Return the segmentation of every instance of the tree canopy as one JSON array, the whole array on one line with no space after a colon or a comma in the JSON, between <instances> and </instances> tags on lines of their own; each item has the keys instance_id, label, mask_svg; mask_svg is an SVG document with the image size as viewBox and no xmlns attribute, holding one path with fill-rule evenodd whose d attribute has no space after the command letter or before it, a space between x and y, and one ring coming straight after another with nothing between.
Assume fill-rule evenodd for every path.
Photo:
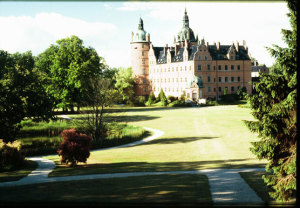
<instances>
[{"instance_id":1,"label":"tree canopy","mask_svg":"<svg viewBox=\"0 0 300 208\"><path fill-rule=\"evenodd\" d=\"M83 41L76 36L73 36L55 41L58 44L52 45L37 57L36 66L39 71L43 73L43 82L47 92L51 96L55 99L56 106L62 108L68 108L73 109L74 106L80 107L82 104L88 89L88 80L93 77L98 77L101 73L107 67L102 57L98 56L97 52L93 48L84 46Z\"/></svg>"},{"instance_id":2,"label":"tree canopy","mask_svg":"<svg viewBox=\"0 0 300 208\"><path fill-rule=\"evenodd\" d=\"M251 151L260 159L266 159L269 161L266 167L266 171L270 172L272 175L264 175L264 180L272 189L270 196L279 201L286 201L295 196L296 190L296 151L297 141L296 137L297 131L297 119L296 121L297 105L296 101L297 97L297 19L296 0L289 0L287 4L290 11L288 15L292 30L282 30L283 38L288 47L281 47L273 44L273 48L267 48L272 56L276 58L277 69L281 69L281 73L260 74L261 78L260 82L254 83L255 93L248 96L253 115L257 121L245 121L251 131L258 133L260 140L252 143Z\"/></svg>"},{"instance_id":3,"label":"tree canopy","mask_svg":"<svg viewBox=\"0 0 300 208\"><path fill-rule=\"evenodd\" d=\"M53 106L51 101L48 97L41 84L41 80L34 68L34 58L30 52L10 54L5 51L0 50L0 138L4 139L4 141L9 141L14 139L20 127L20 121L26 117L39 118L46 120L52 117L52 112Z\"/></svg>"}]
</instances>

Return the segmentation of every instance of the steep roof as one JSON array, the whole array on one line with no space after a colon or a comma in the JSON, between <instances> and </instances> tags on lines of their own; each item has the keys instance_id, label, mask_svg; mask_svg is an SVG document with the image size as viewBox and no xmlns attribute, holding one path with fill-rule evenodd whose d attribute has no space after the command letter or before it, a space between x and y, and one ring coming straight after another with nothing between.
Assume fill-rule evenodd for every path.
<instances>
[{"instance_id":1,"label":"steep roof","mask_svg":"<svg viewBox=\"0 0 300 208\"><path fill-rule=\"evenodd\" d=\"M220 45L220 49L218 51L216 45L208 45L208 50L212 58L212 60L228 60L228 59L227 55L229 50L232 45ZM167 55L164 51L164 47L153 47L155 56L158 64L162 64L167 63ZM175 54L174 48L170 48L171 56L171 62L182 62L183 60L184 47L180 47L178 50L177 54ZM250 60L250 58L244 46L239 46L239 51L237 52L236 50L236 60ZM194 56L197 51L198 45L193 45L188 48L188 60L193 60Z\"/></svg>"}]
</instances>

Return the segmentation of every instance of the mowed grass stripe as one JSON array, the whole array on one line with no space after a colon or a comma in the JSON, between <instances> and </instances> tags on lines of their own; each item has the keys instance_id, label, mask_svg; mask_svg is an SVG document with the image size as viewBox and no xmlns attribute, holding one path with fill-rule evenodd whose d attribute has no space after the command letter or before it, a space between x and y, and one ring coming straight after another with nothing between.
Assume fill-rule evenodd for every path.
<instances>
[{"instance_id":1,"label":"mowed grass stripe","mask_svg":"<svg viewBox=\"0 0 300 208\"><path fill-rule=\"evenodd\" d=\"M266 161L260 161L250 152L251 142L257 140L256 135L252 134L243 123L243 120L249 120L253 119L249 109L236 106L217 106L215 107L187 108L183 108L152 110L147 111L143 108L142 110L134 109L125 113L127 118L154 118L152 119L142 119L138 121L135 119L128 124L135 126L143 126L161 130L165 132L163 136L147 143L131 147L101 151L92 152L86 164L82 164L82 167L73 169L58 165L56 169L49 176L59 176L103 173L151 171L166 171L189 170L213 168L234 168L263 167ZM57 162L59 161L58 156L47 157Z\"/></svg>"}]
</instances>

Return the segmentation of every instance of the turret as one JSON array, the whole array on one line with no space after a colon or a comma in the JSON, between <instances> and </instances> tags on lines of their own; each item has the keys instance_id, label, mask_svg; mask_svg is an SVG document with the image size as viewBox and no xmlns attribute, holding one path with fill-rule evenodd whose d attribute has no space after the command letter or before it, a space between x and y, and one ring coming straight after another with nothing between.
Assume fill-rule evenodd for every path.
<instances>
[{"instance_id":1,"label":"turret","mask_svg":"<svg viewBox=\"0 0 300 208\"><path fill-rule=\"evenodd\" d=\"M132 33L131 48L131 62L133 74L133 76L135 80L134 87L135 95L137 96L141 95L145 96L149 95L150 91L150 87L149 76L149 55L148 55L150 48L150 34L145 31L144 28L144 24L142 19L140 17L138 25L138 30L134 33Z\"/></svg>"}]
</instances>

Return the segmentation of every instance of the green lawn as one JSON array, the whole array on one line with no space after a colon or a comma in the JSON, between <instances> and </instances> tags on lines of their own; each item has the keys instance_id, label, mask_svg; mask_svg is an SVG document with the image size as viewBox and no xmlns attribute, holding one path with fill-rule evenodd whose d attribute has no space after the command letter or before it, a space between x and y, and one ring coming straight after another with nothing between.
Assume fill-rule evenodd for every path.
<instances>
[{"instance_id":1,"label":"green lawn","mask_svg":"<svg viewBox=\"0 0 300 208\"><path fill-rule=\"evenodd\" d=\"M84 202L84 205L89 202L98 203L121 203L125 206L128 203L191 203L212 204L211 195L209 191L208 179L205 175L173 174L168 175L150 176L142 176L121 178L89 180L79 181L46 183L15 187L0 188L0 202L5 203L21 202L24 203L29 202L30 204L38 202L46 203L51 202L59 203L60 202L73 204L73 203Z\"/></svg>"},{"instance_id":2,"label":"green lawn","mask_svg":"<svg viewBox=\"0 0 300 208\"><path fill-rule=\"evenodd\" d=\"M143 126L161 130L165 132L163 136L151 142L132 147L94 152L91 153L86 165L84 164L78 168L67 168L58 164L57 168L49 176L58 176L97 173L122 172L155 171L190 170L212 168L235 168L258 167L264 167L265 161L258 161L249 149L251 146L250 142L257 140L256 135L252 134L243 123L243 120L252 120L253 118L248 108L243 108L227 105L229 106L199 107L201 108L127 108L127 112L121 114L128 124L135 126ZM48 158L58 162L59 158L56 155ZM110 117L115 117L115 114L111 112Z\"/></svg>"}]
</instances>

